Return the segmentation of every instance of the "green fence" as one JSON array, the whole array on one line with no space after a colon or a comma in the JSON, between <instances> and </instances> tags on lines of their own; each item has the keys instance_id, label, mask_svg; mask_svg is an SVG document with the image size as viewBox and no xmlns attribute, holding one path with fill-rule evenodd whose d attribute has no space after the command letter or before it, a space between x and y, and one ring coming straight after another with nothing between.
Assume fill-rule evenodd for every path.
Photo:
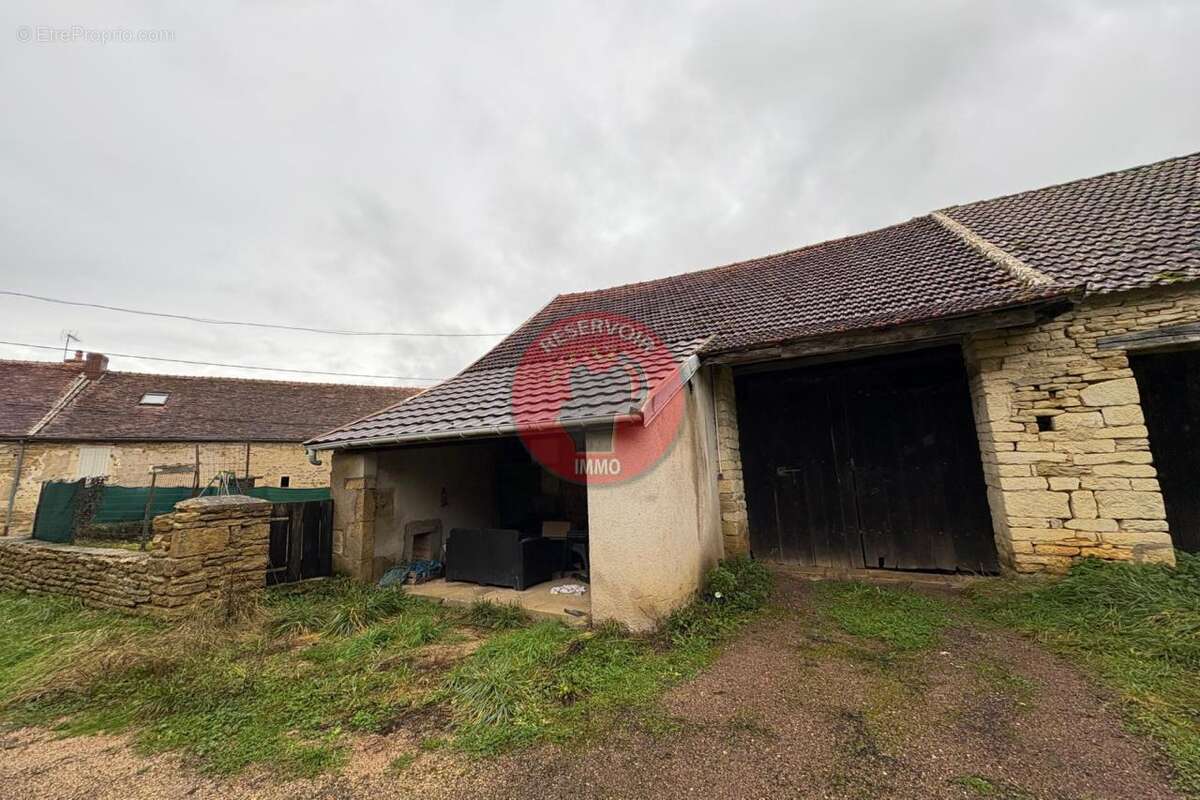
<instances>
[{"instance_id":1,"label":"green fence","mask_svg":"<svg viewBox=\"0 0 1200 800\"><path fill-rule=\"evenodd\" d=\"M170 512L178 502L199 495L212 494L207 490L198 491L185 487L129 487L103 484L88 491L99 491L100 496L89 525L110 525L139 522L145 518L149 502L149 518ZM71 482L50 482L43 484L36 513L33 537L45 541L62 543L74 541L78 502L84 491L84 481ZM331 499L329 488L299 488L255 487L242 493L274 503L290 503Z\"/></svg>"}]
</instances>

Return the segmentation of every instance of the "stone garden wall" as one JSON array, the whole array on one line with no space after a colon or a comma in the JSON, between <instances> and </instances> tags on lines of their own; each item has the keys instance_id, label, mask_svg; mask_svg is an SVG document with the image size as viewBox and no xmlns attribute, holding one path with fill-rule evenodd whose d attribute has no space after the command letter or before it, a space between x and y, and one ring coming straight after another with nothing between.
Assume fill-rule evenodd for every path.
<instances>
[{"instance_id":1,"label":"stone garden wall","mask_svg":"<svg viewBox=\"0 0 1200 800\"><path fill-rule=\"evenodd\" d=\"M1091 556L1114 560L1175 562L1163 501L1141 407L1138 386L1125 351L1098 348L1101 337L1200 321L1200 292L1180 287L1089 299L1073 309L1039 325L977 334L966 345L977 424L997 543L1003 563L1019 572L1064 572L1076 558Z\"/></svg>"},{"instance_id":2,"label":"stone garden wall","mask_svg":"<svg viewBox=\"0 0 1200 800\"><path fill-rule=\"evenodd\" d=\"M86 605L175 620L201 609L227 608L231 600L260 591L264 587L268 556L270 502L243 496L198 497L178 503L174 512L154 519L154 535L146 552L52 544L25 538L0 539L0 589L79 597Z\"/></svg>"}]
</instances>

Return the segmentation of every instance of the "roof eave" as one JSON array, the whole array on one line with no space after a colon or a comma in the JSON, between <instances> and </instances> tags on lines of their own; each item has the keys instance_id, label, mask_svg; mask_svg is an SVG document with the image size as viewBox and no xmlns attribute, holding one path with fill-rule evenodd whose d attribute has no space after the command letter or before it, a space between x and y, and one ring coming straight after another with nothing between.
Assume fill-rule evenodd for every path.
<instances>
[{"instance_id":1,"label":"roof eave","mask_svg":"<svg viewBox=\"0 0 1200 800\"><path fill-rule=\"evenodd\" d=\"M599 426L626 423L644 423L642 412L626 413L522 425L508 424L467 429L436 431L377 437L339 442L326 442L306 443L305 447L310 452L371 448L387 446L397 446L471 439L481 439L565 429L576 430Z\"/></svg>"}]
</instances>

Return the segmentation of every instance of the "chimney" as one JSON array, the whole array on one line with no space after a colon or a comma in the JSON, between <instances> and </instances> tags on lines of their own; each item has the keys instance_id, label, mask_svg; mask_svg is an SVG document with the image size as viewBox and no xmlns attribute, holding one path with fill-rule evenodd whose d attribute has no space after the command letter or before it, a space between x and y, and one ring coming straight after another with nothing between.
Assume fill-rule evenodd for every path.
<instances>
[{"instance_id":1,"label":"chimney","mask_svg":"<svg viewBox=\"0 0 1200 800\"><path fill-rule=\"evenodd\" d=\"M90 352L85 356L83 372L89 380L96 380L106 371L108 363L108 358L104 354Z\"/></svg>"},{"instance_id":2,"label":"chimney","mask_svg":"<svg viewBox=\"0 0 1200 800\"><path fill-rule=\"evenodd\" d=\"M64 363L70 364L75 363L83 363L84 359L84 354L82 350L75 350L73 358L64 358Z\"/></svg>"}]
</instances>

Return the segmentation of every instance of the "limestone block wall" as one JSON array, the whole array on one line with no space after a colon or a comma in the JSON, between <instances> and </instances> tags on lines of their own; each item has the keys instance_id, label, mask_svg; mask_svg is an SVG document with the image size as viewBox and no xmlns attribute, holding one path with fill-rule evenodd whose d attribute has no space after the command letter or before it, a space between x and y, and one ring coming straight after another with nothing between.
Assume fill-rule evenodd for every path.
<instances>
[{"instance_id":1,"label":"limestone block wall","mask_svg":"<svg viewBox=\"0 0 1200 800\"><path fill-rule=\"evenodd\" d=\"M1002 563L1020 572L1063 572L1079 557L1092 556L1115 560L1174 562L1174 554L1136 381L1125 352L1098 348L1099 338L1200 320L1200 291L1179 287L1088 299L1074 309L1039 325L975 334L965 345L989 499Z\"/></svg>"},{"instance_id":2,"label":"limestone block wall","mask_svg":"<svg viewBox=\"0 0 1200 800\"><path fill-rule=\"evenodd\" d=\"M254 594L264 588L268 556L270 502L253 498L234 496L209 496L179 502L175 512L155 518L153 538L146 552L51 544L22 537L0 538L0 590L56 594L77 597L91 607L112 609L164 619L179 619L202 609L227 608L232 599Z\"/></svg>"},{"instance_id":3,"label":"limestone block wall","mask_svg":"<svg viewBox=\"0 0 1200 800\"><path fill-rule=\"evenodd\" d=\"M42 481L54 479L41 475L55 476L62 475L74 478L78 465L78 447L72 451L53 443L27 443L9 531L9 535L26 535L31 533ZM0 443L0 532L8 514L8 502L15 471L17 455L20 445L15 442Z\"/></svg>"},{"instance_id":4,"label":"limestone block wall","mask_svg":"<svg viewBox=\"0 0 1200 800\"><path fill-rule=\"evenodd\" d=\"M201 478L204 483L220 470L231 470L240 476L246 474L246 454L249 446L249 474L260 478L258 485L279 486L282 476L288 476L292 488L318 488L328 486L330 478L330 459L320 466L309 463L305 449L298 443L188 442L33 442L27 444L9 534L30 534L41 484L46 481L78 479L80 446L105 446L111 448L108 472L110 483L127 486L146 486L149 482L149 470L153 465L194 464L199 456ZM0 527L7 514L9 492L14 474L18 444L14 442L0 442ZM191 476L172 476L164 481L169 485L180 485L181 480L190 484Z\"/></svg>"},{"instance_id":5,"label":"limestone block wall","mask_svg":"<svg viewBox=\"0 0 1200 800\"><path fill-rule=\"evenodd\" d=\"M195 608L220 608L234 597L244 597L264 589L268 562L270 501L235 495L198 497L176 503L175 512L155 518L147 573L155 581L150 603L156 615L174 618L185 615Z\"/></svg>"},{"instance_id":6,"label":"limestone block wall","mask_svg":"<svg viewBox=\"0 0 1200 800\"><path fill-rule=\"evenodd\" d=\"M717 463L722 535L726 557L749 553L748 515L743 481L734 379L732 369L726 366L719 366L712 369L717 441Z\"/></svg>"},{"instance_id":7,"label":"limestone block wall","mask_svg":"<svg viewBox=\"0 0 1200 800\"><path fill-rule=\"evenodd\" d=\"M375 451L336 451L322 454L322 460L330 462L332 471L330 485L334 508L332 552L333 572L365 581L374 580L375 526L377 503L378 457Z\"/></svg>"}]
</instances>

